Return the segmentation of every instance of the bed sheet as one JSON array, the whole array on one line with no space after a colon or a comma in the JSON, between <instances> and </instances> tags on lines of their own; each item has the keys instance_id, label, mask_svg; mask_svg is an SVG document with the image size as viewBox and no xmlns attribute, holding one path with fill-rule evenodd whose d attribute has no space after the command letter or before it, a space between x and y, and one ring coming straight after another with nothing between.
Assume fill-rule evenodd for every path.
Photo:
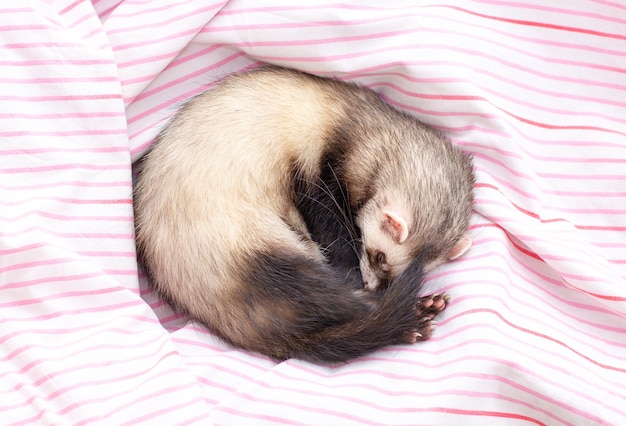
<instances>
[{"instance_id":1,"label":"bed sheet","mask_svg":"<svg viewBox=\"0 0 626 426\"><path fill-rule=\"evenodd\" d=\"M26 0L2 3L0 13L0 425L168 424L259 425L487 425L491 424L584 425L626 424L626 6L619 1L463 0L428 0L294 2L285 0L227 1L162 0ZM224 75L267 62L368 85L388 101L447 133L452 141L473 154L477 176L475 209L470 226L475 245L464 257L439 268L428 278L425 291L447 290L453 297L432 340L413 346L392 346L344 365L326 366L291 360L281 363L231 348L169 308L153 294L135 260L132 207L132 167L179 104Z\"/></svg>"}]
</instances>

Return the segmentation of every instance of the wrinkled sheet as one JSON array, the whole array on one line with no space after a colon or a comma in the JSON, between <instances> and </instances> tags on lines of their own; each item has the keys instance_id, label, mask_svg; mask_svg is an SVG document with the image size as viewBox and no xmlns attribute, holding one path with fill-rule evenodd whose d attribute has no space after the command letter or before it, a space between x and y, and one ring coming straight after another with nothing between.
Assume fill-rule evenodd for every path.
<instances>
[{"instance_id":1,"label":"wrinkled sheet","mask_svg":"<svg viewBox=\"0 0 626 426\"><path fill-rule=\"evenodd\" d=\"M477 425L506 424L565 425L626 424L626 5L614 0L547 2L539 0L399 0L380 2L345 0L341 2L142 0L59 1L23 0L0 4L0 423L4 425L164 424L263 425ZM439 267L427 280L425 292L447 290L453 298L432 339L414 346L392 346L344 365L326 366L291 360L277 364L259 355L234 350L172 310L152 293L135 259L132 207L132 166L181 102L205 89L220 77L265 62L366 84L391 103L447 133L452 141L473 154L477 176L475 210L471 223L474 247L462 258Z\"/></svg>"}]
</instances>

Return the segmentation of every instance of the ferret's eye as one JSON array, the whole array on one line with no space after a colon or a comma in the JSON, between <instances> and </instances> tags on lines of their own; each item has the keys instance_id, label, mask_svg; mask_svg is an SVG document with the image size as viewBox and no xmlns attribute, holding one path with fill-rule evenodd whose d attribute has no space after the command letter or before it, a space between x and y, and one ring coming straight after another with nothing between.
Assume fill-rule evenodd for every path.
<instances>
[{"instance_id":1,"label":"ferret's eye","mask_svg":"<svg viewBox=\"0 0 626 426\"><path fill-rule=\"evenodd\" d=\"M379 268L384 271L387 272L389 271L389 266L386 262L386 257L384 253L382 252L378 252L376 256L376 261Z\"/></svg>"}]
</instances>

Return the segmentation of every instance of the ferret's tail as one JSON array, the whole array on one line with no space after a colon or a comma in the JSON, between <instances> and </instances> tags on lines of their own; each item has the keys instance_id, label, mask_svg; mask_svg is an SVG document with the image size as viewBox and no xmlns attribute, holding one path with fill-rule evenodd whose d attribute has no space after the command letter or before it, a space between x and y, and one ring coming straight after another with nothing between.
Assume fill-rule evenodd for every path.
<instances>
[{"instance_id":1,"label":"ferret's tail","mask_svg":"<svg viewBox=\"0 0 626 426\"><path fill-rule=\"evenodd\" d=\"M423 261L416 260L388 288L369 312L360 315L345 323L328 327L311 336L311 344L301 348L300 358L310 358L326 362L343 362L353 358L359 357L386 346L397 344L403 344L412 343L430 336L431 321L423 315L428 313L428 307L420 307L419 295L424 277Z\"/></svg>"},{"instance_id":2,"label":"ferret's tail","mask_svg":"<svg viewBox=\"0 0 626 426\"><path fill-rule=\"evenodd\" d=\"M345 281L354 279L354 275L305 259L297 260L290 256L272 256L258 278L264 277L256 282L266 297L271 289L273 302L276 307L276 327L271 334L270 344L251 348L279 359L294 358L333 363L344 362L364 355L388 345L411 343L428 338L432 329L431 319L446 306L447 296L439 295L420 299L419 295L424 277L424 261L419 257L380 295L355 289L355 283ZM284 322L281 318L281 313L289 313Z\"/></svg>"}]
</instances>

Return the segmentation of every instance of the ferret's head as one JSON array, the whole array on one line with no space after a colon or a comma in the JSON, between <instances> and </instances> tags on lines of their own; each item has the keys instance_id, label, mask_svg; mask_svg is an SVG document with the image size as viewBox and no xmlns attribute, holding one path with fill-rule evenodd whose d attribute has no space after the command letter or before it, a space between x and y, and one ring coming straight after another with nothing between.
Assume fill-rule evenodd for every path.
<instances>
[{"instance_id":1,"label":"ferret's head","mask_svg":"<svg viewBox=\"0 0 626 426\"><path fill-rule=\"evenodd\" d=\"M362 198L352 200L355 204L355 222L360 232L361 241L360 268L366 289L373 290L379 287L383 288L395 279L416 259L423 259L426 273L445 261L459 257L470 248L472 241L468 233L469 224L474 202L473 192L475 181L472 157L452 144L443 133L424 125L408 115L391 115L382 123L374 120L378 125L366 122L361 142L364 147L361 154L365 159L353 166L356 171L369 171L359 184L365 188L359 193Z\"/></svg>"},{"instance_id":2,"label":"ferret's head","mask_svg":"<svg viewBox=\"0 0 626 426\"><path fill-rule=\"evenodd\" d=\"M442 213L431 214L407 208L411 204L395 196L380 199L374 198L368 201L361 209L356 220L361 232L362 250L360 257L360 268L365 288L372 291L385 286L404 271L415 258L425 249L429 250L426 256L425 271L429 271L448 260L452 260L461 256L471 247L472 241L468 232L469 212L465 206L452 206L451 210L439 206Z\"/></svg>"}]
</instances>

